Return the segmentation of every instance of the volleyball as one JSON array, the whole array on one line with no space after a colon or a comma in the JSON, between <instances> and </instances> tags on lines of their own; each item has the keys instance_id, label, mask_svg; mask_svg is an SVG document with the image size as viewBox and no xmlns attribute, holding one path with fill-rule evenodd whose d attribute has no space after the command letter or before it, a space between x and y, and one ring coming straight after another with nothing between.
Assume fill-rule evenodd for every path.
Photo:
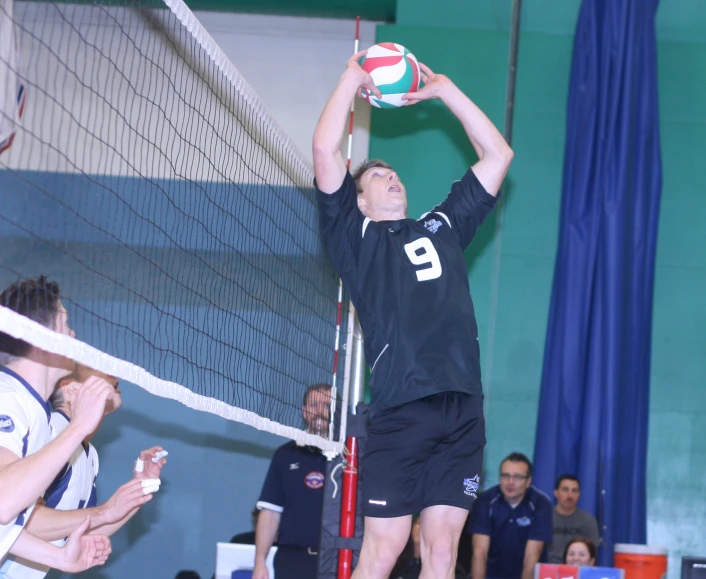
<instances>
[{"instance_id":1,"label":"volleyball","mask_svg":"<svg viewBox=\"0 0 706 579\"><path fill-rule=\"evenodd\" d=\"M420 83L420 69L416 57L402 45L390 42L385 42L374 45L367 50L367 54L359 60L359 65L370 74L376 86L382 94L382 100L378 98L366 89L362 89L362 96L373 106L379 108L396 108L405 104L401 97L407 93L417 91Z\"/></svg>"}]
</instances>

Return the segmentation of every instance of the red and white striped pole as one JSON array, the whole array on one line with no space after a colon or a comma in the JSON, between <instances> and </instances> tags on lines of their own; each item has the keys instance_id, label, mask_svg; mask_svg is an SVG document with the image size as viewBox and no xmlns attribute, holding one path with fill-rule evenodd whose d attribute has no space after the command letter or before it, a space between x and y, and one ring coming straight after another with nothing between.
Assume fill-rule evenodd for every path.
<instances>
[{"instance_id":1,"label":"red and white striped pole","mask_svg":"<svg viewBox=\"0 0 706 579\"><path fill-rule=\"evenodd\" d=\"M342 488L340 530L340 536L346 538L352 538L355 534L358 476L358 449L356 437L347 437L345 447ZM352 573L353 553L352 549L339 549L338 579L350 579ZM350 171L351 161L354 120L355 98L351 105L349 123L347 162L347 167ZM354 54L358 52L359 46L360 17L357 17L354 50ZM352 395L350 401L353 414L359 401L358 396ZM355 365L351 364L352 371L356 372ZM354 355L352 351L346 355Z\"/></svg>"}]
</instances>

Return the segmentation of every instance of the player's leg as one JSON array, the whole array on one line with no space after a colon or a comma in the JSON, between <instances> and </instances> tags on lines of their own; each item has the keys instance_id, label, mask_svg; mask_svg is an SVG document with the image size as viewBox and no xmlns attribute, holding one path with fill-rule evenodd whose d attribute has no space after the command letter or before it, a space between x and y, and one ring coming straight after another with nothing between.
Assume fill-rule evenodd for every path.
<instances>
[{"instance_id":1,"label":"player's leg","mask_svg":"<svg viewBox=\"0 0 706 579\"><path fill-rule=\"evenodd\" d=\"M446 392L436 396L434 412L447 428L445 436L434 449L424 472L424 508L420 520L422 567L421 579L453 579L460 536L478 491L485 440L485 427L483 417L482 398L454 392Z\"/></svg>"},{"instance_id":2,"label":"player's leg","mask_svg":"<svg viewBox=\"0 0 706 579\"><path fill-rule=\"evenodd\" d=\"M386 579L390 574L409 538L411 530L412 515L399 516L401 517L385 518L365 517L363 543L358 563L351 579Z\"/></svg>"},{"instance_id":3,"label":"player's leg","mask_svg":"<svg viewBox=\"0 0 706 579\"><path fill-rule=\"evenodd\" d=\"M457 507L445 505L434 505L423 510L420 517L420 542L422 562L422 570L419 579L453 579L456 565L456 560L460 536L468 516L468 510Z\"/></svg>"}]
</instances>

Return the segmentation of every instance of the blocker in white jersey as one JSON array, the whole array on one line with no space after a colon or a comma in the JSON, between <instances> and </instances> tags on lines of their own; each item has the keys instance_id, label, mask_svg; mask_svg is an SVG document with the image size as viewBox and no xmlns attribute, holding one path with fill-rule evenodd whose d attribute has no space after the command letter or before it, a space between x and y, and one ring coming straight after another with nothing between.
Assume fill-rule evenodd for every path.
<instances>
[{"instance_id":1,"label":"blocker in white jersey","mask_svg":"<svg viewBox=\"0 0 706 579\"><path fill-rule=\"evenodd\" d=\"M84 442L75 452L66 467L48 489L44 496L45 506L61 510L72 510L93 507L97 505L96 494L96 480L99 469L98 455L94 446L88 442ZM64 431L70 422L70 418L60 410L52 411L51 422L54 438ZM63 545L63 541L57 543Z\"/></svg>"},{"instance_id":2,"label":"blocker in white jersey","mask_svg":"<svg viewBox=\"0 0 706 579\"><path fill-rule=\"evenodd\" d=\"M6 448L21 459L38 451L48 443L51 435L50 418L51 414L50 407L30 384L10 369L4 367L0 369L0 446ZM15 520L6 525L0 525L0 560L4 557L17 539L33 510L34 503L17 516Z\"/></svg>"},{"instance_id":3,"label":"blocker in white jersey","mask_svg":"<svg viewBox=\"0 0 706 579\"><path fill-rule=\"evenodd\" d=\"M98 456L95 447L85 441L75 452L66 466L60 473L48 489L44 496L45 506L64 511L89 508L97 505L95 483L99 468ZM0 567L0 579L42 579L49 572L50 568L10 555ZM70 422L69 418L64 412L55 410L51 413L52 440L64 431ZM67 542L65 538L51 542L60 548Z\"/></svg>"}]
</instances>

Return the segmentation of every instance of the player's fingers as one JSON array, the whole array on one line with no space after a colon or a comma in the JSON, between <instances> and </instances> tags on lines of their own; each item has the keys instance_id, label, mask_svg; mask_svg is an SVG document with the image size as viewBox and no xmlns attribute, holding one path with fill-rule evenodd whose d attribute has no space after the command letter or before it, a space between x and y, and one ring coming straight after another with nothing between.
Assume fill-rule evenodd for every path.
<instances>
[{"instance_id":1,"label":"player's fingers","mask_svg":"<svg viewBox=\"0 0 706 579\"><path fill-rule=\"evenodd\" d=\"M419 65L422 72L428 76L432 76L435 74L434 73L428 66L421 62L419 62Z\"/></svg>"},{"instance_id":2,"label":"player's fingers","mask_svg":"<svg viewBox=\"0 0 706 579\"><path fill-rule=\"evenodd\" d=\"M370 82L363 86L366 88L372 93L379 99L383 98L382 97L382 94L378 88L372 81L372 78Z\"/></svg>"},{"instance_id":3,"label":"player's fingers","mask_svg":"<svg viewBox=\"0 0 706 579\"><path fill-rule=\"evenodd\" d=\"M142 479L131 479L130 481L122 485L118 489L115 494L121 497L129 496L132 493L137 493L141 492L142 488Z\"/></svg>"},{"instance_id":4,"label":"player's fingers","mask_svg":"<svg viewBox=\"0 0 706 579\"><path fill-rule=\"evenodd\" d=\"M95 377L90 377L84 384L84 385L79 392L79 397L82 397L86 399L93 399L97 401L108 399L107 393L114 394L114 389L106 381L101 378Z\"/></svg>"},{"instance_id":5,"label":"player's fingers","mask_svg":"<svg viewBox=\"0 0 706 579\"><path fill-rule=\"evenodd\" d=\"M124 507L131 508L137 503L141 503L143 498L146 496L143 488L139 487L121 496L120 501L120 505Z\"/></svg>"},{"instance_id":6,"label":"player's fingers","mask_svg":"<svg viewBox=\"0 0 706 579\"><path fill-rule=\"evenodd\" d=\"M110 554L110 550L107 550L103 548L100 548L94 553L92 561L93 565L103 565L107 560Z\"/></svg>"},{"instance_id":7,"label":"player's fingers","mask_svg":"<svg viewBox=\"0 0 706 579\"><path fill-rule=\"evenodd\" d=\"M112 552L112 545L110 540L108 536L102 535L93 535L94 543L95 548L97 553L102 554L106 557Z\"/></svg>"},{"instance_id":8,"label":"player's fingers","mask_svg":"<svg viewBox=\"0 0 706 579\"><path fill-rule=\"evenodd\" d=\"M133 502L137 500L141 500L145 495L145 489L155 488L158 490L162 484L159 482L152 482L160 479L134 479L144 483L137 487L133 488L127 493L123 497L124 502Z\"/></svg>"},{"instance_id":9,"label":"player's fingers","mask_svg":"<svg viewBox=\"0 0 706 579\"><path fill-rule=\"evenodd\" d=\"M105 384L100 387L97 391L96 396L98 402L102 402L104 404L108 399L112 399L115 394L115 389L110 386L106 381Z\"/></svg>"},{"instance_id":10,"label":"player's fingers","mask_svg":"<svg viewBox=\"0 0 706 579\"><path fill-rule=\"evenodd\" d=\"M128 495L126 495L121 502L121 505L125 508L129 510L136 506L139 506L145 502L145 497L151 496L151 494L147 494L143 488L141 488Z\"/></svg>"},{"instance_id":11,"label":"player's fingers","mask_svg":"<svg viewBox=\"0 0 706 579\"><path fill-rule=\"evenodd\" d=\"M154 493L154 492L158 491L161 485L161 480L157 478L150 479L141 479L143 492L146 494Z\"/></svg>"},{"instance_id":12,"label":"player's fingers","mask_svg":"<svg viewBox=\"0 0 706 579\"><path fill-rule=\"evenodd\" d=\"M140 452L139 459L145 460L148 458L153 458L159 452L163 452L163 447L159 446L154 446L144 450Z\"/></svg>"},{"instance_id":13,"label":"player's fingers","mask_svg":"<svg viewBox=\"0 0 706 579\"><path fill-rule=\"evenodd\" d=\"M126 500L123 506L125 510L130 511L136 508L139 508L151 500L152 500L152 493L146 494L142 490L139 495L133 496Z\"/></svg>"},{"instance_id":14,"label":"player's fingers","mask_svg":"<svg viewBox=\"0 0 706 579\"><path fill-rule=\"evenodd\" d=\"M357 61L364 56L367 55L368 50L366 48L365 50L359 51L354 54L349 58L349 62L352 62Z\"/></svg>"}]
</instances>

